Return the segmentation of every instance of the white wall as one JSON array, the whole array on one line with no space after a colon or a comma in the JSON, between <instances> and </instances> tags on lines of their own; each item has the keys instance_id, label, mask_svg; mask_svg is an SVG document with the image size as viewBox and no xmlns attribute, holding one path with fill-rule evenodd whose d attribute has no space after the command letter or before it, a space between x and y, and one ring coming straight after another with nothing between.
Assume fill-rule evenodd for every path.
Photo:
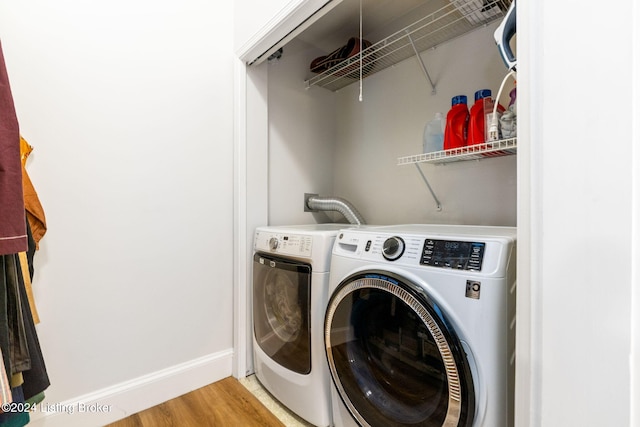
<instances>
[{"instance_id":1,"label":"white wall","mask_svg":"<svg viewBox=\"0 0 640 427\"><path fill-rule=\"evenodd\" d=\"M321 54L302 42L295 41L285 46L282 59L268 63L269 97L269 224L274 225L285 225L324 222L329 222L328 216L318 213L304 212L304 193L314 193L323 196L332 196L334 179L333 155L335 150L336 134L335 122L336 98L333 93L324 90L306 89L304 83L311 57Z\"/></svg>"},{"instance_id":2,"label":"white wall","mask_svg":"<svg viewBox=\"0 0 640 427\"><path fill-rule=\"evenodd\" d=\"M630 371L631 383L631 392L629 398L631 405L630 425L640 425L640 285L640 264L634 262L632 266L631 313L631 367ZM632 139L637 141L640 137L640 113L640 26L636 23L640 23L640 4L633 2L633 21L637 25L633 25L632 52L632 74L633 78L632 87L633 111L631 116L636 118L633 123L633 134ZM636 143L632 148L632 173L633 177L632 192L632 242L631 259L640 259L640 146Z\"/></svg>"},{"instance_id":3,"label":"white wall","mask_svg":"<svg viewBox=\"0 0 640 427\"><path fill-rule=\"evenodd\" d=\"M638 259L632 257L632 247L638 248L638 236L632 232L637 221L638 186L632 179L634 172L632 155L637 149L637 115L633 114L634 98L632 89L637 86L638 76L633 67L633 29L639 25L632 12L636 2L632 0L619 1L607 19L592 7L576 8L575 1L524 2L518 18L528 32L519 73L530 115L520 117L531 138L524 141L529 147L522 161L529 174L523 176L520 230L528 239L518 241L525 247L530 270L519 270L519 289L528 291L530 311L518 313L529 318L531 333L518 335L520 341L529 341L530 352L520 354L527 364L520 390L525 390L530 400L520 407L524 426L631 426L630 415L639 397L631 393L632 375L631 364L638 361L633 355L632 321L632 289L638 285L631 275L637 268ZM573 22L575 31L567 31L567 22Z\"/></svg>"},{"instance_id":4,"label":"white wall","mask_svg":"<svg viewBox=\"0 0 640 427\"><path fill-rule=\"evenodd\" d=\"M80 396L99 396L116 402L118 393L128 397L105 418L56 418L58 425L97 425L231 374L233 293L232 282L233 167L232 4L190 0L181 2L136 0L101 2L31 0L0 3L0 32L22 134L35 148L27 166L46 212L49 229L36 256L35 293L42 321L37 328L52 384L47 393L47 403L76 402ZM144 396L130 397L137 386ZM141 387L155 381L152 391Z\"/></svg>"}]
</instances>

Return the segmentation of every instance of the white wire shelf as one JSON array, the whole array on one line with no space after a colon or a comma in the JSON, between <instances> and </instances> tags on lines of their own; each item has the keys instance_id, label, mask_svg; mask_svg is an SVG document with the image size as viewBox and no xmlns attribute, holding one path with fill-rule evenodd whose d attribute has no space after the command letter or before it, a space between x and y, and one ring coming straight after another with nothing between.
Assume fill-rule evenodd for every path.
<instances>
[{"instance_id":1,"label":"white wire shelf","mask_svg":"<svg viewBox=\"0 0 640 427\"><path fill-rule=\"evenodd\" d=\"M423 163L427 163L440 164L460 161L475 160L495 157L499 157L516 154L517 150L517 138L510 138L474 145L422 154L407 156L398 158L397 165L403 165Z\"/></svg>"},{"instance_id":2,"label":"white wire shelf","mask_svg":"<svg viewBox=\"0 0 640 427\"><path fill-rule=\"evenodd\" d=\"M362 76L366 77L383 70L421 52L429 49L474 30L504 16L512 0L449 0L446 5L401 30L363 50L361 55L356 55L343 61L327 71L312 77L305 82L307 87L318 86L336 91L360 79L360 67L362 62Z\"/></svg>"}]
</instances>

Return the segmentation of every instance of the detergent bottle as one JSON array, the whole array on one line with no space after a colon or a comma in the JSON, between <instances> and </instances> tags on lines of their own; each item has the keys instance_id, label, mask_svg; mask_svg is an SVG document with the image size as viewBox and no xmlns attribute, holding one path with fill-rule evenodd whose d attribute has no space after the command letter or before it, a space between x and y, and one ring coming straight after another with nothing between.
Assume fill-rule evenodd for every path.
<instances>
[{"instance_id":1,"label":"detergent bottle","mask_svg":"<svg viewBox=\"0 0 640 427\"><path fill-rule=\"evenodd\" d=\"M486 113L491 111L486 111L486 102L491 100L491 90L487 89L483 89L475 92L475 101L470 110L468 137L468 144L473 145L483 143L486 139L485 135L486 121Z\"/></svg>"},{"instance_id":2,"label":"detergent bottle","mask_svg":"<svg viewBox=\"0 0 640 427\"><path fill-rule=\"evenodd\" d=\"M502 138L515 138L517 135L517 110L516 95L517 97L516 86L510 91L510 101L509 105L507 109L501 116L499 120L500 122L500 133Z\"/></svg>"},{"instance_id":3,"label":"detergent bottle","mask_svg":"<svg viewBox=\"0 0 640 427\"><path fill-rule=\"evenodd\" d=\"M491 97L491 89L481 89L475 93L475 102L471 108L471 111L469 117L469 136L468 145L482 144L489 139L487 133L491 124L493 109L495 101ZM504 107L498 103L497 114L498 121L503 112L504 114Z\"/></svg>"},{"instance_id":4,"label":"detergent bottle","mask_svg":"<svg viewBox=\"0 0 640 427\"><path fill-rule=\"evenodd\" d=\"M445 125L442 113L438 112L431 121L427 123L424 130L423 143L423 152L428 153L443 150L444 144L444 131Z\"/></svg>"},{"instance_id":5,"label":"detergent bottle","mask_svg":"<svg viewBox=\"0 0 640 427\"><path fill-rule=\"evenodd\" d=\"M491 97L491 89L483 89L476 91L474 105L471 107L470 114L468 136L468 145L483 144L487 139L487 131L490 124L494 106L494 101ZM498 105L498 119L505 110L501 105Z\"/></svg>"},{"instance_id":6,"label":"detergent bottle","mask_svg":"<svg viewBox=\"0 0 640 427\"><path fill-rule=\"evenodd\" d=\"M467 96L463 95L457 95L452 98L452 106L447 114L444 138L444 149L446 150L465 146L467 141L467 133L469 116L469 112L467 104Z\"/></svg>"}]
</instances>

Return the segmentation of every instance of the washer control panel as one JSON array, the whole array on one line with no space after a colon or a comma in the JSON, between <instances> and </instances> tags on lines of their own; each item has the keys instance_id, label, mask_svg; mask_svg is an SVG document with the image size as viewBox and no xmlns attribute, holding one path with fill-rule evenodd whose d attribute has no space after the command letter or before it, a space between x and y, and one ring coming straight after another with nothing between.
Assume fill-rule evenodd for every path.
<instances>
[{"instance_id":1,"label":"washer control panel","mask_svg":"<svg viewBox=\"0 0 640 427\"><path fill-rule=\"evenodd\" d=\"M481 271L483 258L485 249L485 243L478 242L442 240L431 239L427 238L424 243L420 264L424 265L462 270Z\"/></svg>"},{"instance_id":2,"label":"washer control panel","mask_svg":"<svg viewBox=\"0 0 640 427\"><path fill-rule=\"evenodd\" d=\"M399 258L403 255L405 248L405 244L402 238L397 236L393 236L386 239L383 244L382 251L384 258L390 261L393 261Z\"/></svg>"},{"instance_id":3,"label":"washer control panel","mask_svg":"<svg viewBox=\"0 0 640 427\"><path fill-rule=\"evenodd\" d=\"M516 229L512 227L492 227L472 226L409 224L410 225L387 226L342 230L338 235L333 248L333 259L354 259L380 267L393 264L393 268L417 268L419 272L427 271L488 277L503 277L507 268L514 263L516 251ZM471 291L475 290L475 286L471 286Z\"/></svg>"}]
</instances>

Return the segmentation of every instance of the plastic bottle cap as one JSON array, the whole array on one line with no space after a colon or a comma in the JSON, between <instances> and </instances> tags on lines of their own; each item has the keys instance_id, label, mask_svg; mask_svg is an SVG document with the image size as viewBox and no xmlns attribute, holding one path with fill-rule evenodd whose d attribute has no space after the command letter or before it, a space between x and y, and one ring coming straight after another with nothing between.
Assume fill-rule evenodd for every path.
<instances>
[{"instance_id":1,"label":"plastic bottle cap","mask_svg":"<svg viewBox=\"0 0 640 427\"><path fill-rule=\"evenodd\" d=\"M444 118L442 117L444 117L442 112L439 112L435 113L435 119L440 120Z\"/></svg>"},{"instance_id":2,"label":"plastic bottle cap","mask_svg":"<svg viewBox=\"0 0 640 427\"><path fill-rule=\"evenodd\" d=\"M489 89L482 89L475 92L475 101L488 97L491 97L491 90Z\"/></svg>"},{"instance_id":3,"label":"plastic bottle cap","mask_svg":"<svg viewBox=\"0 0 640 427\"><path fill-rule=\"evenodd\" d=\"M467 96L465 95L457 95L452 98L452 106L454 106L460 104L467 104Z\"/></svg>"}]
</instances>

